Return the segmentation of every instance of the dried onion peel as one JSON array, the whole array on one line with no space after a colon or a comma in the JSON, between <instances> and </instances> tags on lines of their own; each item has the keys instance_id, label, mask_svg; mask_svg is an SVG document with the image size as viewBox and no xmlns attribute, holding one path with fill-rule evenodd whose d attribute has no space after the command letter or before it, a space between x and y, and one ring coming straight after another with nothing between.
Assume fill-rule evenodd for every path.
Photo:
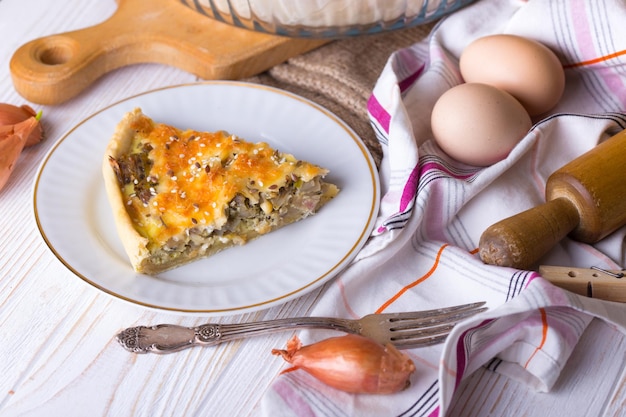
<instances>
[{"instance_id":1,"label":"dried onion peel","mask_svg":"<svg viewBox=\"0 0 626 417\"><path fill-rule=\"evenodd\" d=\"M40 142L43 137L43 132L41 124L39 120L41 114L36 114L33 109L26 105L19 107L4 103L0 103L0 190L4 187L15 167L17 161L24 147L30 146Z\"/></svg>"},{"instance_id":2,"label":"dried onion peel","mask_svg":"<svg viewBox=\"0 0 626 417\"><path fill-rule=\"evenodd\" d=\"M29 105L23 105L19 107L11 104L4 103L0 103L0 127L6 126L15 125L28 119L34 117L38 122L28 136L24 146L27 147L37 144L43 139L43 129L39 121L42 113L36 113Z\"/></svg>"},{"instance_id":3,"label":"dried onion peel","mask_svg":"<svg viewBox=\"0 0 626 417\"><path fill-rule=\"evenodd\" d=\"M297 336L289 340L285 350L273 349L272 354L280 356L294 366L282 372L288 372L298 369L302 369L329 386L349 393L370 394L389 394L401 391L410 385L410 376L415 370L414 364L410 358L396 349L392 344L383 345L369 338L358 335L349 334L344 336L330 338L304 347Z\"/></svg>"}]
</instances>

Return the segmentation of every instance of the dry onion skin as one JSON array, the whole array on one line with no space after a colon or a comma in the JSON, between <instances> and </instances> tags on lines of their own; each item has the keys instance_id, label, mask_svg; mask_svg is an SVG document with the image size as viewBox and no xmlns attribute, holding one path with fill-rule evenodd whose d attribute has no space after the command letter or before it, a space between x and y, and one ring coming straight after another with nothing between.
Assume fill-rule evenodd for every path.
<instances>
[{"instance_id":1,"label":"dry onion skin","mask_svg":"<svg viewBox=\"0 0 626 417\"><path fill-rule=\"evenodd\" d=\"M399 351L391 344L383 345L369 338L358 335L349 334L344 336L330 338L304 347L297 336L289 340L285 350L273 349L272 354L282 356L284 360L293 365L281 373L289 372L298 369L302 369L327 385L342 391L358 394L390 394L404 390L410 385L410 376L415 370L414 364L408 356Z\"/></svg>"},{"instance_id":2,"label":"dry onion skin","mask_svg":"<svg viewBox=\"0 0 626 417\"><path fill-rule=\"evenodd\" d=\"M4 187L14 169L18 159L24 147L31 146L40 142L43 137L43 130L40 121L41 113L36 113L33 109L26 105L19 107L10 104L0 103L0 190Z\"/></svg>"},{"instance_id":3,"label":"dry onion skin","mask_svg":"<svg viewBox=\"0 0 626 417\"><path fill-rule=\"evenodd\" d=\"M29 135L26 140L25 147L29 147L38 143L43 139L43 129L39 121L41 117L41 113L36 113L29 105L16 106L5 103L0 103L0 127L6 126L15 125L28 119L34 117L38 122Z\"/></svg>"}]
</instances>

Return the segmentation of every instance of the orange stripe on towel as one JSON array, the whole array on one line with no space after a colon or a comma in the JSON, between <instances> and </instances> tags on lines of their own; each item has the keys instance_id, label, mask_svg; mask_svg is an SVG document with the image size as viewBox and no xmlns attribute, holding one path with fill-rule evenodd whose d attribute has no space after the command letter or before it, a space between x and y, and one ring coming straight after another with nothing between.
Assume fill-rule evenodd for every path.
<instances>
[{"instance_id":1,"label":"orange stripe on towel","mask_svg":"<svg viewBox=\"0 0 626 417\"><path fill-rule=\"evenodd\" d=\"M438 252L434 263L430 270L424 275L415 281L402 288L399 292L389 299L380 307L374 312L378 314L382 312L394 302L402 296L405 292L419 284L429 278L434 272L437 269L441 255L443 251L449 244L445 244L441 246Z\"/></svg>"},{"instance_id":2,"label":"orange stripe on towel","mask_svg":"<svg viewBox=\"0 0 626 417\"><path fill-rule=\"evenodd\" d=\"M621 51L615 52L604 56L584 61L568 64L562 66L566 69L579 67L591 65L606 61L626 54L626 49Z\"/></svg>"},{"instance_id":3,"label":"orange stripe on towel","mask_svg":"<svg viewBox=\"0 0 626 417\"><path fill-rule=\"evenodd\" d=\"M548 329L547 316L545 309L539 307L539 311L541 315L542 325L542 337L541 341L539 345L532 354L527 361L524 366L526 368L537 353L537 352L541 350L545 343L546 342Z\"/></svg>"}]
</instances>

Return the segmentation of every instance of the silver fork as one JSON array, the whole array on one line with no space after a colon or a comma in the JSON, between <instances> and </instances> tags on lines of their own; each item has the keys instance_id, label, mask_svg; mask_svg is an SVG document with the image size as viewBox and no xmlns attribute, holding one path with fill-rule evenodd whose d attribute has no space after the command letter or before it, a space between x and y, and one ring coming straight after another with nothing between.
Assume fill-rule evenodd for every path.
<instances>
[{"instance_id":1,"label":"silver fork","mask_svg":"<svg viewBox=\"0 0 626 417\"><path fill-rule=\"evenodd\" d=\"M485 310L484 301L432 310L399 313L371 314L356 320L338 318L314 317L288 318L236 324L220 324L208 323L193 328L170 324L161 324L153 326L142 326L127 328L117 335L118 342L126 349L135 353L170 353L194 346L209 346L236 339L240 339L267 333L300 328L319 328L336 330L366 336L383 344L391 343L399 349L404 349L431 345L443 342L454 326L462 320Z\"/></svg>"}]
</instances>

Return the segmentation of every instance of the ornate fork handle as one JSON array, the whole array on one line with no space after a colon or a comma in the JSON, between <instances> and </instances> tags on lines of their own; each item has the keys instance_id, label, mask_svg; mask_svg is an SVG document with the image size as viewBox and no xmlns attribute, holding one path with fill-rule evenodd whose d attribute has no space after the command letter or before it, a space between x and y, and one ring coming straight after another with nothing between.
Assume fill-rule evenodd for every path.
<instances>
[{"instance_id":1,"label":"ornate fork handle","mask_svg":"<svg viewBox=\"0 0 626 417\"><path fill-rule=\"evenodd\" d=\"M360 327L356 321L334 318L303 317L296 320L290 319L281 319L239 324L217 324L209 323L194 327L187 327L170 324L163 324L152 326L142 326L127 328L117 335L118 342L127 350L137 353L168 353L199 345L208 346L231 340L244 338L266 333L298 328L321 328L338 330L350 333L359 333Z\"/></svg>"}]
</instances>

